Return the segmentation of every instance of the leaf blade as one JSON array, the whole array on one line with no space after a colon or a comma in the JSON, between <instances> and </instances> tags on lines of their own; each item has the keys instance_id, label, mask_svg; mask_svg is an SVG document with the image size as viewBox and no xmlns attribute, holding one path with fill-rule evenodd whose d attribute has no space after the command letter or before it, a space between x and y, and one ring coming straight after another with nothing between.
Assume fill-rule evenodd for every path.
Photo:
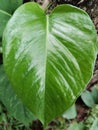
<instances>
[{"instance_id":1,"label":"leaf blade","mask_svg":"<svg viewBox=\"0 0 98 130\"><path fill-rule=\"evenodd\" d=\"M4 35L3 39L4 59L4 63L7 75L11 81L16 92L19 96L31 111L41 120L43 124L47 124L50 120L57 116L61 114L70 107L83 90L90 79L92 75L92 68L93 70L96 54L96 32L92 23L90 19L87 14L83 12L79 9L69 5L65 5L57 7L50 15L46 16L43 10L35 3L27 3L17 9L12 18L7 25ZM87 64L85 64L84 60L87 60ZM76 37L79 32L79 36L77 39ZM17 78L17 83L14 82ZM82 18L84 21L80 22ZM85 72L87 71L89 65L89 71ZM88 58L88 54L91 56ZM14 31L11 29L14 28ZM19 84L19 87L16 85ZM18 21L20 18L20 22Z\"/></svg>"},{"instance_id":2,"label":"leaf blade","mask_svg":"<svg viewBox=\"0 0 98 130\"><path fill-rule=\"evenodd\" d=\"M11 16L11 15L7 13L4 11L0 10L0 37L2 37L3 32L6 25Z\"/></svg>"},{"instance_id":3,"label":"leaf blade","mask_svg":"<svg viewBox=\"0 0 98 130\"><path fill-rule=\"evenodd\" d=\"M15 1L11 0L6 0L8 1L4 0L1 0L0 3L0 9L7 12L11 14L23 3L23 0L13 0Z\"/></svg>"},{"instance_id":4,"label":"leaf blade","mask_svg":"<svg viewBox=\"0 0 98 130\"><path fill-rule=\"evenodd\" d=\"M2 101L2 102L5 106L9 114L16 119L20 121L26 125L28 125L31 121L36 119L32 113L26 108L22 102L17 96L14 91L9 81L6 76L3 65L0 65L0 101Z\"/></svg>"}]
</instances>

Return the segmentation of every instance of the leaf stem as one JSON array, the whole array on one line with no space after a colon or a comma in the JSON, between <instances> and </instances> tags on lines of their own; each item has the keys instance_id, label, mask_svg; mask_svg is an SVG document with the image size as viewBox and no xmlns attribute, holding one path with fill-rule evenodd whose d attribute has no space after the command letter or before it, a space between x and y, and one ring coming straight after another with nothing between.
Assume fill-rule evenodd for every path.
<instances>
[{"instance_id":1,"label":"leaf stem","mask_svg":"<svg viewBox=\"0 0 98 130\"><path fill-rule=\"evenodd\" d=\"M49 5L50 1L48 0L44 0L43 5L42 3L42 8L46 11Z\"/></svg>"}]
</instances>

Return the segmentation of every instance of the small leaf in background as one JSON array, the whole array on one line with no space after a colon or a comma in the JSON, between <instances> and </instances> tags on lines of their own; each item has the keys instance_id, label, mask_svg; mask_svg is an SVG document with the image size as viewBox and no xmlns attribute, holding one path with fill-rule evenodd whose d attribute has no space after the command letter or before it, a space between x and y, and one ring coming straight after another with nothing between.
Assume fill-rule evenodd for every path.
<instances>
[{"instance_id":1,"label":"small leaf in background","mask_svg":"<svg viewBox=\"0 0 98 130\"><path fill-rule=\"evenodd\" d=\"M86 125L87 130L89 129L90 130L91 127L94 122L98 117L98 104L96 105L95 106L91 108L85 121L84 120L85 127Z\"/></svg>"},{"instance_id":2,"label":"small leaf in background","mask_svg":"<svg viewBox=\"0 0 98 130\"><path fill-rule=\"evenodd\" d=\"M98 89L96 84L91 90L91 91L86 90L86 91L82 93L81 97L83 101L85 104L86 105L89 107L92 107L96 104L98 104Z\"/></svg>"},{"instance_id":3,"label":"small leaf in background","mask_svg":"<svg viewBox=\"0 0 98 130\"><path fill-rule=\"evenodd\" d=\"M0 0L0 39L2 36L3 32L6 25L6 24L11 17L11 16L16 9L23 3L23 0Z\"/></svg>"},{"instance_id":4,"label":"small leaf in background","mask_svg":"<svg viewBox=\"0 0 98 130\"><path fill-rule=\"evenodd\" d=\"M81 97L83 101L88 107L92 107L96 105L94 104L96 104L92 95L91 92L90 92L86 90L86 91L82 93Z\"/></svg>"},{"instance_id":5,"label":"small leaf in background","mask_svg":"<svg viewBox=\"0 0 98 130\"><path fill-rule=\"evenodd\" d=\"M0 99L3 103L7 109L9 114L11 115L16 119L20 121L26 125L28 125L32 120L36 119L32 113L25 107L19 98L18 98L13 89L11 86L10 82L8 80L4 71L4 69L2 65L0 65Z\"/></svg>"},{"instance_id":6,"label":"small leaf in background","mask_svg":"<svg viewBox=\"0 0 98 130\"><path fill-rule=\"evenodd\" d=\"M74 103L62 116L63 116L63 118L69 119L73 119L77 116L76 107Z\"/></svg>"},{"instance_id":7,"label":"small leaf in background","mask_svg":"<svg viewBox=\"0 0 98 130\"><path fill-rule=\"evenodd\" d=\"M91 90L91 94L95 103L98 104L98 89L96 84Z\"/></svg>"},{"instance_id":8,"label":"small leaf in background","mask_svg":"<svg viewBox=\"0 0 98 130\"><path fill-rule=\"evenodd\" d=\"M69 130L86 130L84 124L82 123L72 123L68 129Z\"/></svg>"},{"instance_id":9,"label":"small leaf in background","mask_svg":"<svg viewBox=\"0 0 98 130\"><path fill-rule=\"evenodd\" d=\"M93 124L90 129L91 130L98 130L98 118L96 118L93 123Z\"/></svg>"},{"instance_id":10,"label":"small leaf in background","mask_svg":"<svg viewBox=\"0 0 98 130\"><path fill-rule=\"evenodd\" d=\"M17 9L12 17L9 21L4 32L3 39L3 56L5 69L8 77L13 85L13 87L18 96L20 97L23 102L34 114L42 123L46 125L48 123L54 118L62 114L75 102L77 98L84 89L91 77L94 68L95 60L97 52L97 48L96 41L97 43L96 31L94 26L90 18L87 13L82 10L71 5L61 5L56 7L50 14L46 15L44 11L38 4L33 2L30 2L23 5Z\"/></svg>"},{"instance_id":11,"label":"small leaf in background","mask_svg":"<svg viewBox=\"0 0 98 130\"><path fill-rule=\"evenodd\" d=\"M3 32L6 25L6 24L11 17L11 15L1 10L0 11L0 37L2 37Z\"/></svg>"},{"instance_id":12,"label":"small leaf in background","mask_svg":"<svg viewBox=\"0 0 98 130\"><path fill-rule=\"evenodd\" d=\"M23 4L23 0L0 0L0 10L1 10L10 14L14 14L13 13L19 6Z\"/></svg>"}]
</instances>

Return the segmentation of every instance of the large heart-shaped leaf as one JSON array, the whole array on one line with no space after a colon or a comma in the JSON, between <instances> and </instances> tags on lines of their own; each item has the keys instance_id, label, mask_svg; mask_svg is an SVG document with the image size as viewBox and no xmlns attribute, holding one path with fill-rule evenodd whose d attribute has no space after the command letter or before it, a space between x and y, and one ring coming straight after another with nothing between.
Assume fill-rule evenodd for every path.
<instances>
[{"instance_id":1,"label":"large heart-shaped leaf","mask_svg":"<svg viewBox=\"0 0 98 130\"><path fill-rule=\"evenodd\" d=\"M20 7L14 14L8 23L4 35L3 40L4 62L5 69L8 76L16 92L22 100L27 107L41 120L43 124L45 124L68 109L80 94L92 76L92 72L94 65L96 54L96 32L92 22L87 14L83 11L73 6L69 5L63 5L56 7L50 15L46 15L44 11L40 7L37 3L27 3Z\"/></svg>"},{"instance_id":2,"label":"large heart-shaped leaf","mask_svg":"<svg viewBox=\"0 0 98 130\"><path fill-rule=\"evenodd\" d=\"M2 101L2 102L5 106L9 114L16 119L20 121L26 125L28 125L32 120L36 119L32 113L32 112L29 111L24 105L20 99L19 99L11 86L10 82L9 81L6 76L4 69L4 68L1 64L0 67L0 101Z\"/></svg>"}]
</instances>

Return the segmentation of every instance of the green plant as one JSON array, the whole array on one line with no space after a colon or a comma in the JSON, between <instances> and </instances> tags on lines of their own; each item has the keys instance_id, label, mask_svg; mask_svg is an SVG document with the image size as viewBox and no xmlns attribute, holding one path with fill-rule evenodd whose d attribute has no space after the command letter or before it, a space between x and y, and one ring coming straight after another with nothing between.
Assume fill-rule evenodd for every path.
<instances>
[{"instance_id":1,"label":"green plant","mask_svg":"<svg viewBox=\"0 0 98 130\"><path fill-rule=\"evenodd\" d=\"M0 101L0 130L30 130L29 126L25 126L25 125L13 118L13 116L10 116L7 112L5 108ZM21 119L21 121L22 121L22 120Z\"/></svg>"},{"instance_id":2,"label":"green plant","mask_svg":"<svg viewBox=\"0 0 98 130\"><path fill-rule=\"evenodd\" d=\"M86 130L84 124L83 123L79 123L76 122L72 123L68 129L69 130Z\"/></svg>"},{"instance_id":3,"label":"green plant","mask_svg":"<svg viewBox=\"0 0 98 130\"><path fill-rule=\"evenodd\" d=\"M62 5L55 8L50 14L46 15L44 11L38 4L32 2L23 5L17 9L12 17L9 21L4 32L3 39L3 57L4 67L7 75L14 89L18 96L23 102L31 112L33 112L36 117L40 119L41 122L45 125L54 118L58 116L68 109L75 101L77 98L85 88L86 85L91 78L95 60L97 51L96 39L96 32L93 24L88 15L82 10L70 5Z\"/></svg>"},{"instance_id":4,"label":"green plant","mask_svg":"<svg viewBox=\"0 0 98 130\"><path fill-rule=\"evenodd\" d=\"M89 129L92 130L96 130L92 127L97 127L98 130L98 104L96 105L91 109L87 118L84 123L86 127L87 130L89 130ZM92 129L90 129L90 128L91 128Z\"/></svg>"},{"instance_id":5,"label":"green plant","mask_svg":"<svg viewBox=\"0 0 98 130\"><path fill-rule=\"evenodd\" d=\"M66 111L65 112L62 116L64 117L62 118L69 119L74 119L77 115L76 107L74 103L70 108Z\"/></svg>"},{"instance_id":6,"label":"green plant","mask_svg":"<svg viewBox=\"0 0 98 130\"><path fill-rule=\"evenodd\" d=\"M98 85L94 86L91 90L92 91L89 91L87 90L82 93L81 96L82 99L86 106L87 105L89 107L94 107L97 103L98 105L98 88L97 87Z\"/></svg>"},{"instance_id":7,"label":"green plant","mask_svg":"<svg viewBox=\"0 0 98 130\"><path fill-rule=\"evenodd\" d=\"M11 0L6 0L8 1L4 0L0 0L0 38L2 38L2 34L6 25L6 24L11 17L14 12L23 2L23 0L13 0L15 1Z\"/></svg>"},{"instance_id":8,"label":"green plant","mask_svg":"<svg viewBox=\"0 0 98 130\"><path fill-rule=\"evenodd\" d=\"M13 117L26 125L28 125L32 120L36 119L32 113L26 108L22 102L17 96L17 94L16 94L11 86L11 85L8 79L7 78L6 74L5 73L3 65L0 65L0 99L7 109L9 115L11 115Z\"/></svg>"}]
</instances>

